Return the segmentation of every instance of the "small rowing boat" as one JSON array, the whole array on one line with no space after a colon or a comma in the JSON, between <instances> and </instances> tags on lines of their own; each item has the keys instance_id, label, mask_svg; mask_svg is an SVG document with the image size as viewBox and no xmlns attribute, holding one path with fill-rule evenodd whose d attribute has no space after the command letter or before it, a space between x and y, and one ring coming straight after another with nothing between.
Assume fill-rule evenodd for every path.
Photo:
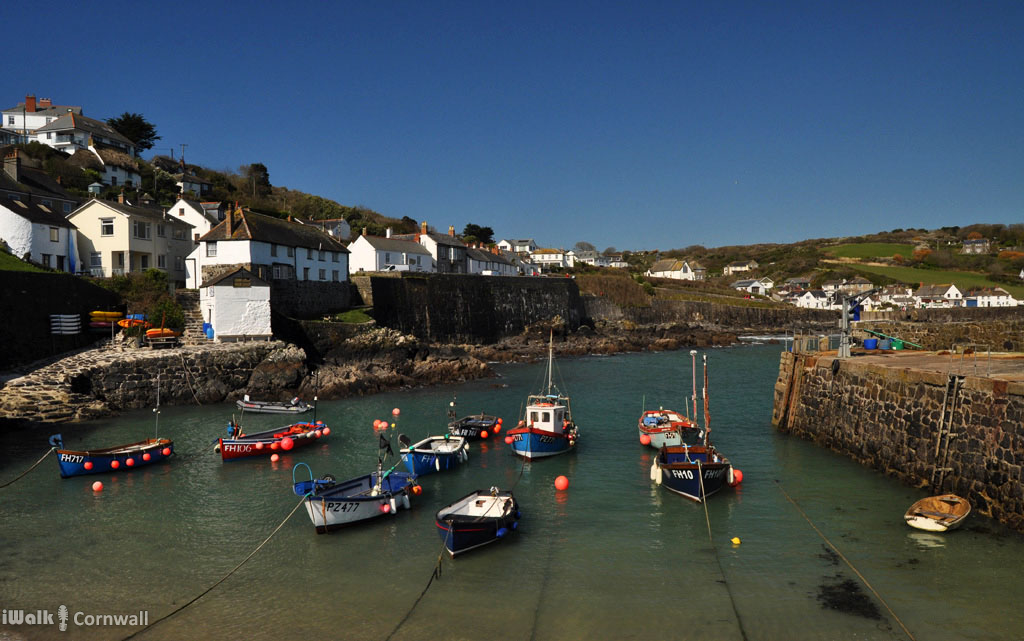
<instances>
[{"instance_id":1,"label":"small rowing boat","mask_svg":"<svg viewBox=\"0 0 1024 641\"><path fill-rule=\"evenodd\" d=\"M501 540L516 530L521 516L518 504L511 491L492 487L489 491L477 490L440 509L436 514L435 524L447 550L453 557L464 552Z\"/></svg>"},{"instance_id":2,"label":"small rowing boat","mask_svg":"<svg viewBox=\"0 0 1024 641\"><path fill-rule=\"evenodd\" d=\"M960 526L969 514L971 510L971 504L965 499L953 494L944 494L921 499L913 504L905 513L904 518L907 524L917 529L935 532L942 532L952 530Z\"/></svg>"},{"instance_id":3,"label":"small rowing boat","mask_svg":"<svg viewBox=\"0 0 1024 641\"><path fill-rule=\"evenodd\" d=\"M456 418L456 400L452 399L449 405L448 414L449 421L448 430L452 436L461 437L467 440L484 440L501 431L502 418L484 413Z\"/></svg>"},{"instance_id":4,"label":"small rowing boat","mask_svg":"<svg viewBox=\"0 0 1024 641\"><path fill-rule=\"evenodd\" d=\"M261 413L290 414L297 414L307 412L314 407L296 397L287 402L283 401L259 401L251 400L247 394L243 399L236 400L236 404L238 408L248 412Z\"/></svg>"}]
</instances>

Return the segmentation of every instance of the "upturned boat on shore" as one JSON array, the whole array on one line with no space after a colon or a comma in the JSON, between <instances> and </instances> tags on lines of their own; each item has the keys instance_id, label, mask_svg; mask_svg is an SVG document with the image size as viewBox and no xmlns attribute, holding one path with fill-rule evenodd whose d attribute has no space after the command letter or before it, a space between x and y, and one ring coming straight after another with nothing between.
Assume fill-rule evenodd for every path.
<instances>
[{"instance_id":1,"label":"upturned boat on shore","mask_svg":"<svg viewBox=\"0 0 1024 641\"><path fill-rule=\"evenodd\" d=\"M579 430L573 419L569 396L561 393L553 383L552 377L553 359L553 332L549 340L549 355L547 371L547 383L543 393L528 395L524 416L515 428L508 431L506 439L515 454L529 460L562 454L574 448L579 438Z\"/></svg>"},{"instance_id":2,"label":"upturned boat on shore","mask_svg":"<svg viewBox=\"0 0 1024 641\"><path fill-rule=\"evenodd\" d=\"M440 509L436 514L435 523L446 549L453 557L464 552L501 540L517 530L519 520L521 516L518 503L510 490L499 490L496 486L486 490L477 490Z\"/></svg>"}]
</instances>

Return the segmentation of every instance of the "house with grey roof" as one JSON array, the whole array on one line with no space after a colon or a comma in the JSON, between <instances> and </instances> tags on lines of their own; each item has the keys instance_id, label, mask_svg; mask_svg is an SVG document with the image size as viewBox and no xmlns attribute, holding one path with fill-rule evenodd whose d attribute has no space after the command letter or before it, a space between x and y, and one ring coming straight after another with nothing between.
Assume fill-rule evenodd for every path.
<instances>
[{"instance_id":1,"label":"house with grey roof","mask_svg":"<svg viewBox=\"0 0 1024 641\"><path fill-rule=\"evenodd\" d=\"M225 211L221 203L203 203L194 200L181 198L168 209L168 214L173 217L186 222L192 226L192 238L194 242L198 242L198 238L207 233L224 219Z\"/></svg>"},{"instance_id":2,"label":"house with grey roof","mask_svg":"<svg viewBox=\"0 0 1024 641\"><path fill-rule=\"evenodd\" d=\"M963 303L963 294L954 284L935 284L933 285L921 285L914 293L914 298L918 301L917 307L950 307L961 306Z\"/></svg>"},{"instance_id":3,"label":"house with grey roof","mask_svg":"<svg viewBox=\"0 0 1024 641\"><path fill-rule=\"evenodd\" d=\"M348 247L350 254L350 269L352 273L365 272L396 271L429 272L435 271L432 258L429 251L422 245L415 241L392 237L391 229L387 228L385 237L367 235L365 230Z\"/></svg>"},{"instance_id":4,"label":"house with grey roof","mask_svg":"<svg viewBox=\"0 0 1024 641\"><path fill-rule=\"evenodd\" d=\"M706 277L706 269L701 265L695 261L682 260L669 258L656 261L646 273L647 277L660 278L666 278L684 280L704 280Z\"/></svg>"},{"instance_id":5,"label":"house with grey roof","mask_svg":"<svg viewBox=\"0 0 1024 641\"><path fill-rule=\"evenodd\" d=\"M83 110L80 106L60 105L54 105L50 98L38 98L31 94L26 96L25 101L2 111L2 120L0 126L21 137L18 142L27 141L26 137L36 130L56 120L61 116L70 113L81 115Z\"/></svg>"},{"instance_id":6,"label":"house with grey roof","mask_svg":"<svg viewBox=\"0 0 1024 641\"><path fill-rule=\"evenodd\" d=\"M393 238L405 240L412 240L421 244L429 251L434 263L435 270L440 273L467 273L467 247L461 240L456 237L454 227L449 225L448 234L441 234L429 229L426 221L421 221L421 228L419 233L411 234L394 235Z\"/></svg>"},{"instance_id":7,"label":"house with grey roof","mask_svg":"<svg viewBox=\"0 0 1024 641\"><path fill-rule=\"evenodd\" d=\"M497 246L490 250L478 246L467 248L467 273L474 274L504 276L514 276L519 274L517 267L505 255Z\"/></svg>"},{"instance_id":8,"label":"house with grey roof","mask_svg":"<svg viewBox=\"0 0 1024 641\"><path fill-rule=\"evenodd\" d=\"M103 147L110 148L123 152L133 157L138 155L135 144L105 122L74 113L66 113L28 134L31 141L36 141L72 155L78 149L86 150L92 147L98 149Z\"/></svg>"},{"instance_id":9,"label":"house with grey roof","mask_svg":"<svg viewBox=\"0 0 1024 641\"><path fill-rule=\"evenodd\" d=\"M759 265L755 260L742 260L740 261L735 261L730 263L723 268L723 274L729 276L737 273L748 272L757 269Z\"/></svg>"}]
</instances>

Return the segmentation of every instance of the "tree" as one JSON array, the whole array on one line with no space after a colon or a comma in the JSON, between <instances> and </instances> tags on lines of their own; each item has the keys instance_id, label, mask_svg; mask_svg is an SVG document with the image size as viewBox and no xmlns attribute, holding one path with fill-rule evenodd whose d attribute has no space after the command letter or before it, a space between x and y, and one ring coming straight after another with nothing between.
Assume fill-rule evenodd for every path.
<instances>
[{"instance_id":1,"label":"tree","mask_svg":"<svg viewBox=\"0 0 1024 641\"><path fill-rule=\"evenodd\" d=\"M614 246L610 246L610 247L605 248L602 253L605 256L609 256L618 253L615 247Z\"/></svg>"},{"instance_id":2,"label":"tree","mask_svg":"<svg viewBox=\"0 0 1024 641\"><path fill-rule=\"evenodd\" d=\"M269 172L266 166L261 163L254 163L254 164L243 166L242 171L247 183L247 187L251 189L252 197L259 197L266 196L272 193L272 187L269 178Z\"/></svg>"},{"instance_id":3,"label":"tree","mask_svg":"<svg viewBox=\"0 0 1024 641\"><path fill-rule=\"evenodd\" d=\"M476 224L468 223L464 228L462 235L464 241L473 242L477 242L485 244L493 243L493 229L489 227L482 227Z\"/></svg>"},{"instance_id":4,"label":"tree","mask_svg":"<svg viewBox=\"0 0 1024 641\"><path fill-rule=\"evenodd\" d=\"M118 117L106 119L106 123L134 143L139 150L146 150L151 149L156 141L162 138L157 134L155 126L147 121L141 114L125 112Z\"/></svg>"},{"instance_id":5,"label":"tree","mask_svg":"<svg viewBox=\"0 0 1024 641\"><path fill-rule=\"evenodd\" d=\"M573 249L576 253L585 252L583 251L592 252L596 252L596 247L592 244L588 242L584 241L579 241L574 245Z\"/></svg>"}]
</instances>

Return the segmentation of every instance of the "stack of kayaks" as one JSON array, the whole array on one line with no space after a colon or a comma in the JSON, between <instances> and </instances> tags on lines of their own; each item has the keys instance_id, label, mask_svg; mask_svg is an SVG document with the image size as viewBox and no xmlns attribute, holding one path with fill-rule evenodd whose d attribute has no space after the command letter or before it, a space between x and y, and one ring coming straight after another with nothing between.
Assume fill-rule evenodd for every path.
<instances>
[{"instance_id":1,"label":"stack of kayaks","mask_svg":"<svg viewBox=\"0 0 1024 641\"><path fill-rule=\"evenodd\" d=\"M90 324L89 322L90 331L109 332L118 322L123 316L122 312L110 311L92 311L90 314Z\"/></svg>"}]
</instances>

